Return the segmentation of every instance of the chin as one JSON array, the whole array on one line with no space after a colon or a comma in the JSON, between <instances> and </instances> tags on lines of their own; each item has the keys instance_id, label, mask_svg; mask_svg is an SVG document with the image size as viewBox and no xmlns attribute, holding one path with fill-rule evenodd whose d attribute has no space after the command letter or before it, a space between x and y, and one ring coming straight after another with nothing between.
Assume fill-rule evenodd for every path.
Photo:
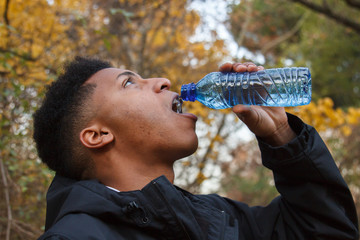
<instances>
[{"instance_id":1,"label":"chin","mask_svg":"<svg viewBox=\"0 0 360 240\"><path fill-rule=\"evenodd\" d=\"M195 143L191 146L193 147L190 154L188 155L190 155L196 152L196 151L198 147L198 138L196 137Z\"/></svg>"},{"instance_id":2,"label":"chin","mask_svg":"<svg viewBox=\"0 0 360 240\"><path fill-rule=\"evenodd\" d=\"M178 141L173 141L163 142L162 146L159 150L158 148L158 153L163 156L167 156L168 160L176 161L177 160L187 157L191 155L197 150L198 146L198 139L196 134L193 134L190 138L188 134L186 137L183 137L177 138ZM166 146L165 148L163 147Z\"/></svg>"},{"instance_id":3,"label":"chin","mask_svg":"<svg viewBox=\"0 0 360 240\"><path fill-rule=\"evenodd\" d=\"M182 150L179 159L182 158L187 157L191 155L195 152L196 152L196 151L198 147L198 138L196 137L190 141L187 142L187 143Z\"/></svg>"}]
</instances>

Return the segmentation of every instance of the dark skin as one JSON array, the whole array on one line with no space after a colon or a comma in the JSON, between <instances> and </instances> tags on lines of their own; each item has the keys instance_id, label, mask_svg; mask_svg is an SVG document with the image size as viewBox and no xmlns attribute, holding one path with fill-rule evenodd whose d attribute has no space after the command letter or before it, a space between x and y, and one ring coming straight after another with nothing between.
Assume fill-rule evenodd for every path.
<instances>
[{"instance_id":1,"label":"dark skin","mask_svg":"<svg viewBox=\"0 0 360 240\"><path fill-rule=\"evenodd\" d=\"M112 187L121 191L128 191L141 189L154 178L164 175L173 183L174 177L173 165L176 160L190 155L196 151L198 143L195 128L197 117L189 113L177 113L172 110L172 102L179 94L169 91L171 84L169 80L164 78L157 78L145 79L135 73L128 70L113 68L106 68L93 75L85 84L90 83L97 85L91 101L95 114L93 118L81 132L79 138L83 145L89 152L95 164L94 177L105 185ZM287 118L284 108L278 107L274 108L267 107L236 105L233 109L234 113L247 125L252 132L270 145L277 146L286 144L296 136L288 124ZM256 71L264 69L252 63L235 64L226 63L221 66L219 70L225 72L233 71L235 72Z\"/></svg>"}]
</instances>

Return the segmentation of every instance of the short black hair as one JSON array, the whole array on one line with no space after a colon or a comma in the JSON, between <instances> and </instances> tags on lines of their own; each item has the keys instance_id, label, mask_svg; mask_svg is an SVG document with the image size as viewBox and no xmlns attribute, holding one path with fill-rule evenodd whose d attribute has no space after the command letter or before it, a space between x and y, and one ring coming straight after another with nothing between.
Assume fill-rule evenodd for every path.
<instances>
[{"instance_id":1,"label":"short black hair","mask_svg":"<svg viewBox=\"0 0 360 240\"><path fill-rule=\"evenodd\" d=\"M92 116L89 100L96 87L96 84L84 84L89 78L97 72L103 69L112 67L110 63L102 60L78 56L71 62L65 64L64 71L47 89L46 95L41 107L34 113L34 138L39 156L46 165L60 175L75 179L80 179L87 178L87 173L93 164L86 149L80 144L79 133Z\"/></svg>"}]
</instances>

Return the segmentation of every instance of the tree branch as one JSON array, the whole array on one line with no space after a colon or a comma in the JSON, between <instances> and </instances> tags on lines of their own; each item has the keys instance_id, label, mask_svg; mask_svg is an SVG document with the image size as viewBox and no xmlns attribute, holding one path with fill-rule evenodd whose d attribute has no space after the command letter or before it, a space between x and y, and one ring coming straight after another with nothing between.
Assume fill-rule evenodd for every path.
<instances>
[{"instance_id":1,"label":"tree branch","mask_svg":"<svg viewBox=\"0 0 360 240\"><path fill-rule=\"evenodd\" d=\"M41 235L42 232L37 229L33 229L35 228L29 224L23 222L15 219L13 219L13 229L17 231L17 232L25 237L27 238L25 239L34 239Z\"/></svg>"},{"instance_id":2,"label":"tree branch","mask_svg":"<svg viewBox=\"0 0 360 240\"><path fill-rule=\"evenodd\" d=\"M355 0L346 0L344 1L348 4L347 5L357 8L359 8L360 10L360 2Z\"/></svg>"},{"instance_id":3,"label":"tree branch","mask_svg":"<svg viewBox=\"0 0 360 240\"><path fill-rule=\"evenodd\" d=\"M3 15L4 21L7 26L11 25L10 24L8 16L8 12L9 8L10 0L6 0L5 5L5 9Z\"/></svg>"},{"instance_id":4,"label":"tree branch","mask_svg":"<svg viewBox=\"0 0 360 240\"><path fill-rule=\"evenodd\" d=\"M38 56L37 58L30 57L32 56L29 54L24 53L24 54L19 53L16 51L10 49L0 48L0 52L7 53L9 53L24 60L34 62L38 60Z\"/></svg>"},{"instance_id":5,"label":"tree branch","mask_svg":"<svg viewBox=\"0 0 360 240\"><path fill-rule=\"evenodd\" d=\"M216 136L219 136L222 130L225 125L225 123L227 115L225 114L224 114L221 119L221 121L219 125L216 133L212 139L211 138L210 143L207 148L206 152L198 163L200 165L205 166L205 164L207 161L210 154L213 150L213 146L216 141ZM197 181L197 179L196 179L186 187L188 188L186 189L190 189L195 187L199 187ZM204 167L200 167L198 172L202 172L202 171ZM196 190L191 190L194 191Z\"/></svg>"},{"instance_id":6,"label":"tree branch","mask_svg":"<svg viewBox=\"0 0 360 240\"><path fill-rule=\"evenodd\" d=\"M306 12L298 21L290 31L289 31L277 38L272 41L269 42L262 47L261 51L264 55L265 54L270 50L291 37L299 30L305 21L309 14Z\"/></svg>"},{"instance_id":7,"label":"tree branch","mask_svg":"<svg viewBox=\"0 0 360 240\"><path fill-rule=\"evenodd\" d=\"M10 240L11 227L12 223L12 214L10 202L10 197L9 188L5 171L5 167L3 163L3 159L1 157L0 159L0 167L2 178L2 180L4 188L5 202L7 209L7 223L6 236L6 240Z\"/></svg>"},{"instance_id":8,"label":"tree branch","mask_svg":"<svg viewBox=\"0 0 360 240\"><path fill-rule=\"evenodd\" d=\"M352 29L358 33L360 34L360 23L358 23L350 19L338 14L333 12L326 4L321 5L310 2L307 0L291 0L291 1L299 3L308 8L314 11L324 15L331 19L332 19L343 25ZM349 1L353 2L354 5L354 1Z\"/></svg>"},{"instance_id":9,"label":"tree branch","mask_svg":"<svg viewBox=\"0 0 360 240\"><path fill-rule=\"evenodd\" d=\"M238 48L237 50L237 54L235 56L237 60L239 54L241 45L242 45L245 38L245 35L247 31L248 27L250 23L251 18L253 9L253 5L254 3L249 2L251 1L246 1L245 4L247 4L246 9L246 18L242 25L241 30L236 40ZM235 61L238 62L238 60Z\"/></svg>"},{"instance_id":10,"label":"tree branch","mask_svg":"<svg viewBox=\"0 0 360 240\"><path fill-rule=\"evenodd\" d=\"M171 4L170 1L164 1L163 3L154 8L148 8L147 12L148 12L147 16L149 16L147 18L143 18L141 22L138 25L138 31L140 32L141 36L140 45L136 62L136 65L138 69L139 74L146 77L148 75L144 73L145 65L145 60L144 55L145 57L145 51L148 41L149 32L152 28L154 29L154 33L152 39L148 43L152 43L153 40L161 27L163 27L164 21L162 21L155 27L153 27L153 24L144 24L142 23L148 19L149 19L149 21L153 23L158 11L165 3L167 4ZM165 13L164 19L166 19L169 17L169 13L167 10ZM167 5L167 9L171 8Z\"/></svg>"}]
</instances>

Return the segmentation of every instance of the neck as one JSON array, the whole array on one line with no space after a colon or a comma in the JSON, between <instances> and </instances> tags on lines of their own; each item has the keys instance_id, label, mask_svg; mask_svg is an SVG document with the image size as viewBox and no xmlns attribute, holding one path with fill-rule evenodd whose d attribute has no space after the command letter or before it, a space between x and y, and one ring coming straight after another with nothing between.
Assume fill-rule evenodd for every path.
<instances>
[{"instance_id":1,"label":"neck","mask_svg":"<svg viewBox=\"0 0 360 240\"><path fill-rule=\"evenodd\" d=\"M149 161L143 161L145 160L138 161L132 158L121 158L117 157L112 159L102 159L101 161L97 161L98 163L96 167L96 175L97 179L105 185L116 189L120 191L127 191L140 190L152 180L162 175L164 175L169 181L173 183L174 179L173 162L167 163L165 161L165 164L158 161L151 161L151 159L146 159Z\"/></svg>"}]
</instances>

